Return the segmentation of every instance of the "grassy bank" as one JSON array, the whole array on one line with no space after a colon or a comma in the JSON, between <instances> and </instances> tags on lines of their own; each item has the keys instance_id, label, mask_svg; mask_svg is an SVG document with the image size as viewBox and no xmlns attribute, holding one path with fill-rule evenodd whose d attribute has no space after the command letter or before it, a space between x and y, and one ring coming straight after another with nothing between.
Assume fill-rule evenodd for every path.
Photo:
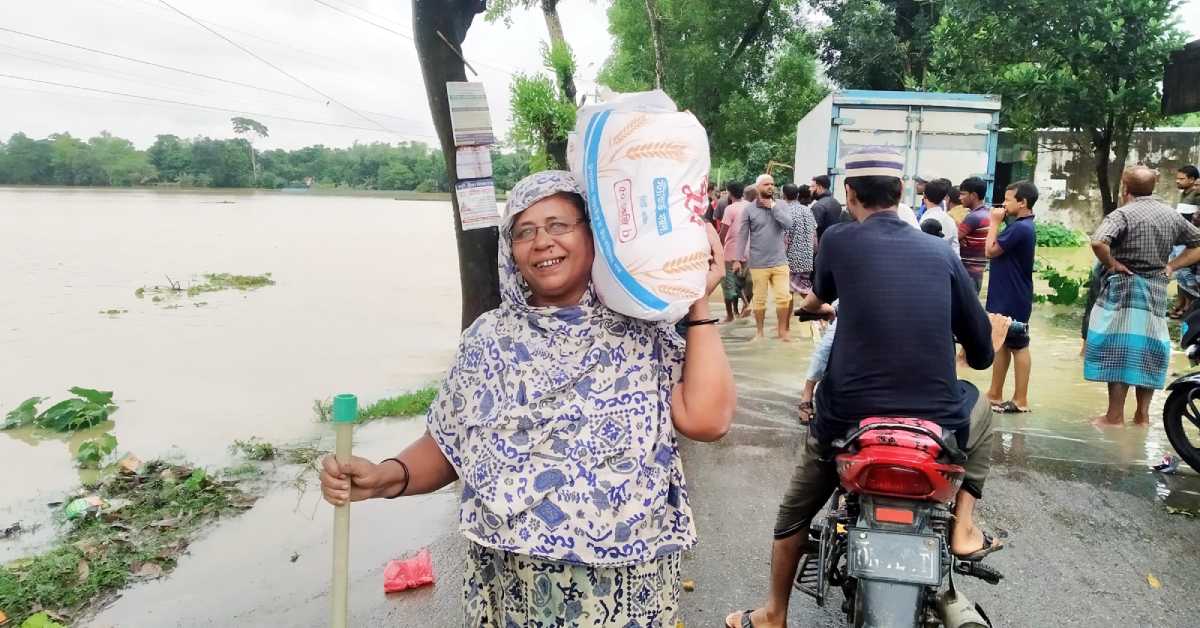
<instances>
[{"instance_id":1,"label":"grassy bank","mask_svg":"<svg viewBox=\"0 0 1200 628\"><path fill-rule=\"evenodd\" d=\"M46 611L51 618L68 625L85 616L116 595L118 591L133 582L156 579L171 571L194 537L214 521L249 508L257 498L243 490L236 480L210 476L204 469L153 460L133 470L126 469L86 489L74 499L67 501L60 514L65 526L57 546L47 552L0 566L0 609L16 626L38 612Z\"/></svg>"}]
</instances>

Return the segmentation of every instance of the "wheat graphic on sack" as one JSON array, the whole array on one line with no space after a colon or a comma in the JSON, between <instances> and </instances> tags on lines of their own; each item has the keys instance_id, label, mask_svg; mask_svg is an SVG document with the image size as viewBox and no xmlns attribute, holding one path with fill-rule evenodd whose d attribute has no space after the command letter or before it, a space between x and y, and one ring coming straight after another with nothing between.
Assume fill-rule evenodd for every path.
<instances>
[{"instance_id":1,"label":"wheat graphic on sack","mask_svg":"<svg viewBox=\"0 0 1200 628\"><path fill-rule=\"evenodd\" d=\"M646 125L650 120L649 115L641 114L630 121L610 139L610 146L616 146L631 138L633 134Z\"/></svg>"},{"instance_id":2,"label":"wheat graphic on sack","mask_svg":"<svg viewBox=\"0 0 1200 628\"><path fill-rule=\"evenodd\" d=\"M628 159L634 160L649 159L663 159L682 162L687 158L686 148L688 144L668 141L666 142L654 142L632 146L623 155Z\"/></svg>"}]
</instances>

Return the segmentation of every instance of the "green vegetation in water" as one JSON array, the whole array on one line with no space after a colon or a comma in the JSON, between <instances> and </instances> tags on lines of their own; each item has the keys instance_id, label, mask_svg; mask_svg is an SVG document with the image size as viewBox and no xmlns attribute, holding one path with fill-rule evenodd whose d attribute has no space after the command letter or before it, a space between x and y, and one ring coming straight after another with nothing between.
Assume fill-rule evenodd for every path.
<instances>
[{"instance_id":1,"label":"green vegetation in water","mask_svg":"<svg viewBox=\"0 0 1200 628\"><path fill-rule=\"evenodd\" d=\"M77 397L58 402L39 414L36 407L47 398L41 397L30 397L6 414L4 421L0 426L0 430L13 429L30 425L58 432L72 432L90 428L107 420L110 414L118 408L112 404L113 392L74 387L69 391Z\"/></svg>"},{"instance_id":2,"label":"green vegetation in water","mask_svg":"<svg viewBox=\"0 0 1200 628\"><path fill-rule=\"evenodd\" d=\"M245 291L275 285L275 281L271 277L271 273L266 273L262 275L240 275L225 273L204 274L205 282L191 286L187 290L188 296L194 296L205 293L233 289Z\"/></svg>"},{"instance_id":3,"label":"green vegetation in water","mask_svg":"<svg viewBox=\"0 0 1200 628\"><path fill-rule=\"evenodd\" d=\"M248 440L236 440L230 447L231 453L237 454L254 461L265 461L274 460L278 454L278 450L273 444L266 442L255 437Z\"/></svg>"},{"instance_id":4,"label":"green vegetation in water","mask_svg":"<svg viewBox=\"0 0 1200 628\"><path fill-rule=\"evenodd\" d=\"M179 555L184 552L193 538L221 516L247 510L257 498L240 489L234 480L215 480L202 469L153 460L134 471L125 471L90 488L89 495L92 506L82 516L65 521L66 528L55 548L36 556L12 562L0 567L0 607L17 625L45 610L68 624L89 614L133 581L157 579L175 567Z\"/></svg>"},{"instance_id":5,"label":"green vegetation in water","mask_svg":"<svg viewBox=\"0 0 1200 628\"><path fill-rule=\"evenodd\" d=\"M116 449L118 442L114 435L105 434L97 438L87 440L80 444L75 458L77 463L81 468L90 469L98 469L102 461Z\"/></svg>"},{"instance_id":6,"label":"green vegetation in water","mask_svg":"<svg viewBox=\"0 0 1200 628\"><path fill-rule=\"evenodd\" d=\"M111 316L115 316L123 314L128 313L128 310L124 309L108 309L104 310L100 310L99 313L105 315Z\"/></svg>"},{"instance_id":7,"label":"green vegetation in water","mask_svg":"<svg viewBox=\"0 0 1200 628\"><path fill-rule=\"evenodd\" d=\"M1052 294L1035 294L1035 301L1039 303L1049 303L1057 305L1073 305L1085 299L1087 294L1088 278L1086 274L1080 275L1078 270L1073 267L1069 267L1064 271L1058 269L1039 258L1035 263L1035 275L1046 281L1053 292Z\"/></svg>"},{"instance_id":8,"label":"green vegetation in water","mask_svg":"<svg viewBox=\"0 0 1200 628\"><path fill-rule=\"evenodd\" d=\"M394 397L381 399L360 410L359 415L359 421L366 421L388 417L402 417L420 415L428 411L438 393L438 389L434 387L429 387Z\"/></svg>"},{"instance_id":9,"label":"green vegetation in water","mask_svg":"<svg viewBox=\"0 0 1200 628\"><path fill-rule=\"evenodd\" d=\"M167 285L141 286L133 294L140 299L144 298L147 294L151 295L151 302L162 303L168 298L177 298L182 296L195 297L202 294L227 290L248 291L276 284L270 273L259 275L242 275L227 273L207 273L202 276L202 281L193 282L186 288L179 282L166 275ZM194 307L203 307L209 304L206 300L193 303ZM176 305L167 305L167 309L178 309Z\"/></svg>"},{"instance_id":10,"label":"green vegetation in water","mask_svg":"<svg viewBox=\"0 0 1200 628\"><path fill-rule=\"evenodd\" d=\"M1061 223L1053 222L1038 222L1036 228L1037 246L1050 248L1065 247L1077 247L1082 246L1088 242L1087 236L1081 232L1070 229Z\"/></svg>"},{"instance_id":11,"label":"green vegetation in water","mask_svg":"<svg viewBox=\"0 0 1200 628\"><path fill-rule=\"evenodd\" d=\"M438 393L438 387L427 387L421 389L393 397L381 399L359 410L357 421L364 422L384 418L406 417L426 414ZM332 420L332 403L330 399L318 399L313 401L313 411L317 422L324 423Z\"/></svg>"}]
</instances>

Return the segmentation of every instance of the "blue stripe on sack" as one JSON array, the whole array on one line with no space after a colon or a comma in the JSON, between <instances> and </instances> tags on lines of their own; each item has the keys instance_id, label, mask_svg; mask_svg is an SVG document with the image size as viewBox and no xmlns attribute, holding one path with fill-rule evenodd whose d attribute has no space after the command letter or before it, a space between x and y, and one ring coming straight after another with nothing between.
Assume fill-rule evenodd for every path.
<instances>
[{"instance_id":1,"label":"blue stripe on sack","mask_svg":"<svg viewBox=\"0 0 1200 628\"><path fill-rule=\"evenodd\" d=\"M589 121L585 134L584 162L589 198L589 206L596 205L591 214L594 235L609 269L622 287L634 298L650 309L658 311L665 310L669 305L637 282L616 257L611 233L607 225L603 208L599 206L598 163L598 150L604 127L612 111L607 110L593 116Z\"/></svg>"}]
</instances>

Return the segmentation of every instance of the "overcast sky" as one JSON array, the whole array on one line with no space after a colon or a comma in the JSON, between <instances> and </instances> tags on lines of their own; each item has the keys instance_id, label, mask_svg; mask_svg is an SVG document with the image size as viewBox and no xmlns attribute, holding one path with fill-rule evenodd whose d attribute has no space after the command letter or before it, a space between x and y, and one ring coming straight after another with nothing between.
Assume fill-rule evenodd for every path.
<instances>
[{"instance_id":1,"label":"overcast sky","mask_svg":"<svg viewBox=\"0 0 1200 628\"><path fill-rule=\"evenodd\" d=\"M86 138L105 129L145 147L159 134L229 136L231 115L249 115L270 126L271 137L260 146L293 148L320 143L339 147L358 142L412 140L435 141L411 34L410 3L406 0L320 0L362 19L355 18L311 0L168 0L172 5L371 120L356 115L242 51L155 0L7 0L1 28L264 88L259 90L132 62L0 30L0 74L235 111L210 110L143 100L0 76L0 138L19 131L38 138L63 130ZM540 9L518 13L511 27L475 20L463 49L486 86L494 123L502 137L509 125L508 88L512 73L541 71L539 43L547 38ZM560 4L560 15L579 62L581 91L587 91L611 47L604 2L568 1ZM1181 12L1185 30L1200 38L1200 0L1186 0ZM337 125L325 126L285 120L280 117Z\"/></svg>"}]
</instances>

